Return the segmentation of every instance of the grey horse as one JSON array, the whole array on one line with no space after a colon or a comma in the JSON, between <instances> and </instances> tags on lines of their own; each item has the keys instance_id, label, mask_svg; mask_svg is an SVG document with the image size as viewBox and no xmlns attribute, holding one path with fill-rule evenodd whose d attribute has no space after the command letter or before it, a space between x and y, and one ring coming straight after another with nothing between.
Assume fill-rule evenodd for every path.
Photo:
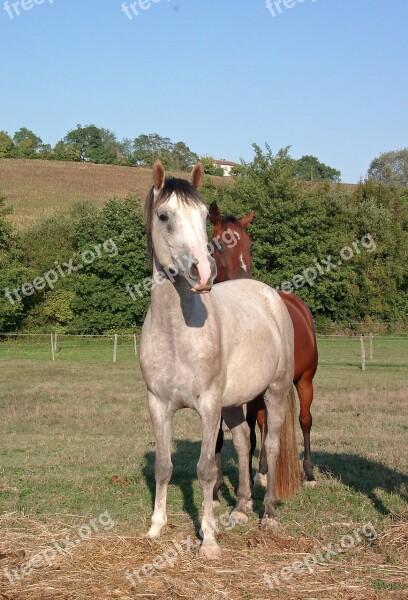
<instances>
[{"instance_id":1,"label":"grey horse","mask_svg":"<svg viewBox=\"0 0 408 600\"><path fill-rule=\"evenodd\" d=\"M173 415L180 408L192 408L200 415L202 427L202 442L197 474L203 490L203 511L200 554L208 559L219 559L220 551L216 537L217 527L213 512L213 490L216 479L215 446L222 415L232 434L239 461L239 477L238 502L231 515L238 521L247 519L246 508L251 496L251 488L248 465L250 448L249 429L243 415L243 405L263 393L268 413L268 433L265 443L268 466L268 480L264 503L263 526L274 527L276 506L275 479L276 464L280 449L280 430L284 422L294 430L293 420L285 420L288 404L293 401L292 384L294 366L293 327L287 309L277 293L265 284L252 280L235 280L213 286L216 270L214 260L209 253L206 229L207 209L198 191L205 173L200 162L193 169L190 182L182 179L166 178L162 164L158 160L153 167L153 185L147 197L145 207L148 241L153 267L151 302L143 327L140 350L141 369L148 389L148 403L156 441L155 479L156 491L154 511L148 537L159 537L167 522L166 509L167 488L172 474L171 448ZM297 457L297 450L292 431L290 452ZM289 480L293 476L289 468L286 475Z\"/></svg>"}]
</instances>

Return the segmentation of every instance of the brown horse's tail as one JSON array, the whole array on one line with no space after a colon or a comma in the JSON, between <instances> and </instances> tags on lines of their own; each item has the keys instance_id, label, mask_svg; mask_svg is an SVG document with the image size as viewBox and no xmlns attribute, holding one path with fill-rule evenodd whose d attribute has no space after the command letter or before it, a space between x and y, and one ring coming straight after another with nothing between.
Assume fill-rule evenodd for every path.
<instances>
[{"instance_id":1,"label":"brown horse's tail","mask_svg":"<svg viewBox=\"0 0 408 600\"><path fill-rule=\"evenodd\" d=\"M279 499L289 499L301 489L301 475L296 438L295 421L295 400L294 387L292 384L288 399L288 406L284 422L282 425L280 433L280 454L277 462L276 471L276 492Z\"/></svg>"}]
</instances>

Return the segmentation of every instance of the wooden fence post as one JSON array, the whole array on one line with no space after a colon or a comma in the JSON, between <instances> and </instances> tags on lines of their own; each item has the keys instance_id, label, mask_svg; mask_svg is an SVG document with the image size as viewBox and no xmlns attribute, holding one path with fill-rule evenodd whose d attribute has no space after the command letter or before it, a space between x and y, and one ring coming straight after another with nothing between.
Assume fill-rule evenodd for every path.
<instances>
[{"instance_id":1,"label":"wooden fence post","mask_svg":"<svg viewBox=\"0 0 408 600\"><path fill-rule=\"evenodd\" d=\"M55 361L55 354L54 341L54 337L52 331L51 333L51 345L52 361Z\"/></svg>"},{"instance_id":2,"label":"wooden fence post","mask_svg":"<svg viewBox=\"0 0 408 600\"><path fill-rule=\"evenodd\" d=\"M362 371L365 371L366 367L366 357L364 341L364 335L361 335L360 337L361 351L362 367Z\"/></svg>"},{"instance_id":3,"label":"wooden fence post","mask_svg":"<svg viewBox=\"0 0 408 600\"><path fill-rule=\"evenodd\" d=\"M113 363L115 364L117 360L117 350L118 336L116 333L114 336L114 341L113 358Z\"/></svg>"},{"instance_id":4,"label":"wooden fence post","mask_svg":"<svg viewBox=\"0 0 408 600\"><path fill-rule=\"evenodd\" d=\"M57 335L58 335L56 331L54 334L54 352L56 358L57 355Z\"/></svg>"},{"instance_id":5,"label":"wooden fence post","mask_svg":"<svg viewBox=\"0 0 408 600\"><path fill-rule=\"evenodd\" d=\"M373 359L373 334L371 331L370 336L370 341L369 354L369 358L371 362Z\"/></svg>"},{"instance_id":6,"label":"wooden fence post","mask_svg":"<svg viewBox=\"0 0 408 600\"><path fill-rule=\"evenodd\" d=\"M137 338L135 333L134 335L134 351L136 358L137 356Z\"/></svg>"}]
</instances>

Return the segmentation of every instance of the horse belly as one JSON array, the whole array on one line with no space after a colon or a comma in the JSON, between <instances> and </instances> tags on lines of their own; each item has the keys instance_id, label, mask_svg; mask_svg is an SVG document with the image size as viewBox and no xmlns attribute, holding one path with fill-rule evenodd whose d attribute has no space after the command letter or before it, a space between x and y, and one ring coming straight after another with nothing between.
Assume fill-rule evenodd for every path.
<instances>
[{"instance_id":1,"label":"horse belly","mask_svg":"<svg viewBox=\"0 0 408 600\"><path fill-rule=\"evenodd\" d=\"M269 330L263 330L260 335L252 330L241 343L235 345L229 359L228 363L226 384L222 402L225 407L229 406L240 405L252 400L265 391L273 380L278 367L279 359L280 340Z\"/></svg>"},{"instance_id":2,"label":"horse belly","mask_svg":"<svg viewBox=\"0 0 408 600\"><path fill-rule=\"evenodd\" d=\"M275 379L285 345L283 341L289 321L289 316L279 296L269 287L253 280L236 280L216 285L214 291L217 297L222 315L224 356L226 367L226 381L222 402L225 407L243 404L252 400L265 391ZM293 330L291 324L289 333L293 336Z\"/></svg>"}]
</instances>

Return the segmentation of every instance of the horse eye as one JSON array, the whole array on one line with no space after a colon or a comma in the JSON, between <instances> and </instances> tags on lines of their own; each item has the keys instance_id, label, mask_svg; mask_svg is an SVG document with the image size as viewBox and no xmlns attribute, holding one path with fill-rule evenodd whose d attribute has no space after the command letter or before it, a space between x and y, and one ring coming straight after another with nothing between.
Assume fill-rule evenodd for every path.
<instances>
[{"instance_id":1,"label":"horse eye","mask_svg":"<svg viewBox=\"0 0 408 600\"><path fill-rule=\"evenodd\" d=\"M167 222L169 219L168 215L164 213L162 213L158 215L159 220L163 222Z\"/></svg>"}]
</instances>

